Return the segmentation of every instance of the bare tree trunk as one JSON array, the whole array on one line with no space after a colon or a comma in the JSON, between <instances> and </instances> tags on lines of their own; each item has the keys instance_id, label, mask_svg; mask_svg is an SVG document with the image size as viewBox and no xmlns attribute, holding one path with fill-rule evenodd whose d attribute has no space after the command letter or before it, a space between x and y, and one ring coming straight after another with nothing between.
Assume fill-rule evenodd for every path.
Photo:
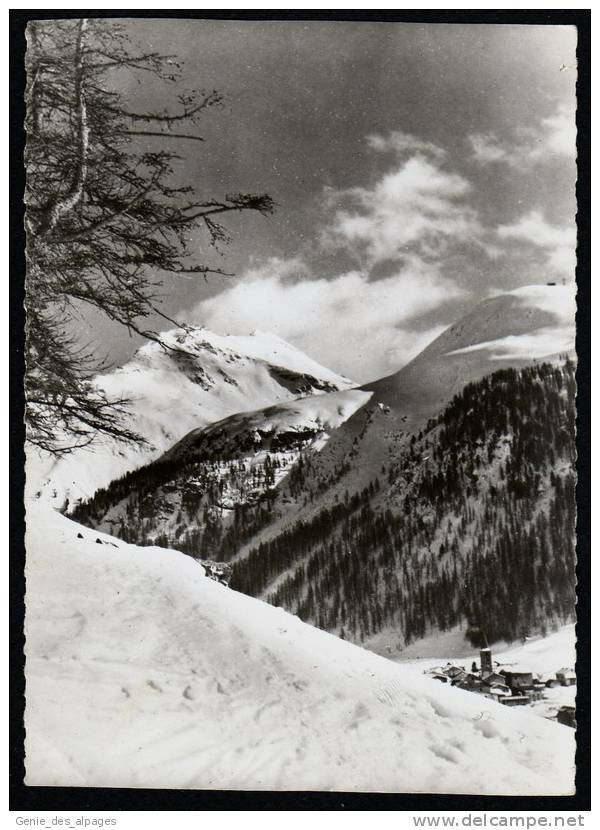
<instances>
[{"instance_id":1,"label":"bare tree trunk","mask_svg":"<svg viewBox=\"0 0 600 830\"><path fill-rule=\"evenodd\" d=\"M41 124L41 110L38 104L38 84L41 72L38 37L37 36L37 27L35 22L31 22L28 27L27 33L28 37L28 49L27 53L28 73L28 82L26 92L26 98L28 106L28 117L26 123L27 130L34 136L39 135Z\"/></svg>"},{"instance_id":2,"label":"bare tree trunk","mask_svg":"<svg viewBox=\"0 0 600 830\"><path fill-rule=\"evenodd\" d=\"M70 187L66 194L47 205L43 212L39 231L40 235L48 235L53 231L62 214L74 208L82 198L87 174L87 158L89 143L89 129L87 121L87 113L84 84L84 52L83 43L87 23L86 19L79 20L74 63L75 112L77 133L78 155L75 173Z\"/></svg>"}]
</instances>

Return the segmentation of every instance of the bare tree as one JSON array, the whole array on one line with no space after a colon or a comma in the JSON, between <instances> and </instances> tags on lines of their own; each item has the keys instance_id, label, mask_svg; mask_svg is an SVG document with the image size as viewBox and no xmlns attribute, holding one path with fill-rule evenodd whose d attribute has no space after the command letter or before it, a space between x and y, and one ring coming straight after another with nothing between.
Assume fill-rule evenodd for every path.
<instances>
[{"instance_id":1,"label":"bare tree","mask_svg":"<svg viewBox=\"0 0 600 830\"><path fill-rule=\"evenodd\" d=\"M203 142L196 128L207 111L222 101L217 91L194 90L171 95L174 105L155 111L134 111L119 92L118 76L126 71L155 85L160 82L175 90L181 81L180 66L174 58L135 49L127 33L116 20L82 19L30 23L28 28L26 149L27 315L27 362L26 377L28 441L56 455L90 442L99 432L126 441L142 439L124 425L125 400L110 400L92 379L101 366L86 352L77 350L67 331L78 304L89 304L131 331L160 342L160 336L144 326L147 316L161 311L157 307L161 273L215 275L223 271L192 259L189 244L194 228L203 227L214 245L230 240L220 218L227 213L250 210L269 215L274 204L267 194L238 193L219 199L199 197L192 187L174 184L173 166L183 142Z\"/></svg>"}]
</instances>

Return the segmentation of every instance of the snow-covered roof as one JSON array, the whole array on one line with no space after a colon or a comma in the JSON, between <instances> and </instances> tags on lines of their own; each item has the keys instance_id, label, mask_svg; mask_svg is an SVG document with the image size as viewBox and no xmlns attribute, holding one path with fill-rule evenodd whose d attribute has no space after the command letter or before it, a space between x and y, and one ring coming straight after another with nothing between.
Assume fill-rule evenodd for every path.
<instances>
[{"instance_id":1,"label":"snow-covered roof","mask_svg":"<svg viewBox=\"0 0 600 830\"><path fill-rule=\"evenodd\" d=\"M557 678L559 675L567 678L575 678L576 676L574 669L570 668L561 668L556 672Z\"/></svg>"}]
</instances>

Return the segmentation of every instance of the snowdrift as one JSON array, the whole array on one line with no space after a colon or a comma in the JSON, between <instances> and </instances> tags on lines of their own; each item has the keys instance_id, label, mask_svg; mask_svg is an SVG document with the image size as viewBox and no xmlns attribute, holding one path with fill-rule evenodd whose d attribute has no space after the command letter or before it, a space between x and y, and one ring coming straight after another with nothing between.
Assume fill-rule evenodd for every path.
<instances>
[{"instance_id":1,"label":"snowdrift","mask_svg":"<svg viewBox=\"0 0 600 830\"><path fill-rule=\"evenodd\" d=\"M300 622L281 610L232 591L206 578L200 565L182 554L155 548L137 548L75 524L38 502L29 509L27 539L27 635L26 784L95 786L513 794L569 794L573 791L575 731L524 712L511 710L472 694L452 689Z\"/></svg>"}]
</instances>

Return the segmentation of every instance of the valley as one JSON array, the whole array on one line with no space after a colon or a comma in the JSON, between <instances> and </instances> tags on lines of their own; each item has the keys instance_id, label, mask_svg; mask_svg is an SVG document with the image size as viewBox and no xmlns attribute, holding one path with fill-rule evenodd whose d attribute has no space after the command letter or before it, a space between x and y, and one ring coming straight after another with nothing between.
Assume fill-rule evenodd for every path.
<instances>
[{"instance_id":1,"label":"valley","mask_svg":"<svg viewBox=\"0 0 600 830\"><path fill-rule=\"evenodd\" d=\"M72 517L130 542L170 546L196 557L233 563L232 587L287 609L314 625L388 656L399 655L413 642L461 624L474 645L482 634L494 642L545 633L574 619L574 464L575 370L567 326L573 297L570 288L535 286L486 300L445 332L397 374L357 389L322 392L231 416L191 431L153 462L128 473L74 508ZM525 358L523 345L546 349L551 331L554 345L569 351Z\"/></svg>"}]
</instances>

